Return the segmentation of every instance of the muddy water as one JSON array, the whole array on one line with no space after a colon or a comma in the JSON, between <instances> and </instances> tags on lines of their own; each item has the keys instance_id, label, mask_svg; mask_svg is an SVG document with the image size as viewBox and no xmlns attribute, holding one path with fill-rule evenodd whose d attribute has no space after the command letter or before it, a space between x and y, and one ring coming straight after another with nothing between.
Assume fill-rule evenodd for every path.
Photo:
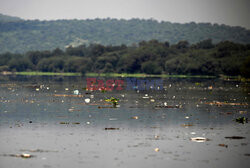
<instances>
[{"instance_id":1,"label":"muddy water","mask_svg":"<svg viewBox=\"0 0 250 168\"><path fill-rule=\"evenodd\" d=\"M37 167L45 168L56 167L150 167L248 167L250 163L250 132L249 123L239 123L234 120L240 117L249 118L249 84L245 83L215 79L162 79L164 87L154 90L137 90L135 86L133 90L126 90L125 85L121 91L114 90L105 92L97 91L86 91L86 78L80 77L54 77L0 76L0 167L16 168ZM111 97L119 98L119 106L115 108L104 100ZM28 158L18 157L24 153L35 157ZM74 90L79 90L79 95L74 95ZM111 78L98 78L105 81ZM89 98L89 103L84 102ZM125 80L123 77L118 80Z\"/></svg>"}]
</instances>

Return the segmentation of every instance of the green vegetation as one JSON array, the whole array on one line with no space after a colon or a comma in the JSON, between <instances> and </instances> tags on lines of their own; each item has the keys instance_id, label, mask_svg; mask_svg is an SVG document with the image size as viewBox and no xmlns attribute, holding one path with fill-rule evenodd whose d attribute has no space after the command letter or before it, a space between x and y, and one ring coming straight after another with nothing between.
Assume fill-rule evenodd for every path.
<instances>
[{"instance_id":1,"label":"green vegetation","mask_svg":"<svg viewBox=\"0 0 250 168\"><path fill-rule=\"evenodd\" d=\"M106 102L111 102L113 105L113 107L117 107L119 99L112 97L108 99L105 99Z\"/></svg>"},{"instance_id":2,"label":"green vegetation","mask_svg":"<svg viewBox=\"0 0 250 168\"><path fill-rule=\"evenodd\" d=\"M183 24L164 22L159 22L155 20L150 20L132 19L128 20L120 19L105 19L83 20L62 20L50 21L28 20L22 20L19 18L0 15L0 53L8 52L21 53L33 50L51 50L57 47L64 50L66 46L71 46L75 47L81 45L88 45L92 43L96 43L104 45L120 45L124 44L129 46L142 41L148 41L152 39L155 39L161 42L167 41L171 44L175 44L182 40L186 40L192 44L200 42L199 47L207 49L211 47L209 42L203 40L210 38L216 43L227 40L238 43L244 43L242 44L250 43L250 30L240 27L234 27L223 25L204 23L194 23L194 22ZM145 63L145 68L151 64L149 63ZM178 47L185 47L185 43L181 45ZM155 73L157 73L157 68Z\"/></svg>"},{"instance_id":3,"label":"green vegetation","mask_svg":"<svg viewBox=\"0 0 250 168\"><path fill-rule=\"evenodd\" d=\"M130 77L144 77L148 76L153 77L173 77L176 75L179 77L193 77L202 75L207 77L216 76L240 76L249 77L250 44L241 44L225 41L219 43L215 45L210 39L191 45L186 41L181 41L176 44L170 45L169 42L160 42L156 40L143 41L138 44L131 46L122 45L114 46L109 45L105 46L98 44L83 45L76 47L69 47L64 51L57 48L51 51L30 51L24 54L20 54L6 53L0 54L0 71L6 71L19 72L27 74L34 74L38 75L46 73L46 75L58 73L67 73L64 75L75 75L84 74L87 76L102 76L102 75Z\"/></svg>"},{"instance_id":4,"label":"green vegetation","mask_svg":"<svg viewBox=\"0 0 250 168\"><path fill-rule=\"evenodd\" d=\"M59 72L61 73L51 72L15 72L16 75L21 75L36 76L56 76L54 75L59 76L81 76L81 73L73 73L65 72L67 73L63 72L65 73Z\"/></svg>"},{"instance_id":5,"label":"green vegetation","mask_svg":"<svg viewBox=\"0 0 250 168\"><path fill-rule=\"evenodd\" d=\"M4 15L0 13L0 22L10 22L17 21L21 21L22 19L18 17L8 16L9 15Z\"/></svg>"}]
</instances>

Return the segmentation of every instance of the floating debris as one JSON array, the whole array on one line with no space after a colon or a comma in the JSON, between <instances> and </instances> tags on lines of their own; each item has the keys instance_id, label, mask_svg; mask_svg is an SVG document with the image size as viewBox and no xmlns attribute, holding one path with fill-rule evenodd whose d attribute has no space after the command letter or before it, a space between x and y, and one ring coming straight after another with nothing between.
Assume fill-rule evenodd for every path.
<instances>
[{"instance_id":1,"label":"floating debris","mask_svg":"<svg viewBox=\"0 0 250 168\"><path fill-rule=\"evenodd\" d=\"M248 118L244 117L238 117L240 118L236 118L235 121L239 123L246 124L244 123L248 123Z\"/></svg>"},{"instance_id":2,"label":"floating debris","mask_svg":"<svg viewBox=\"0 0 250 168\"><path fill-rule=\"evenodd\" d=\"M39 91L41 89L37 88L36 87L36 91Z\"/></svg>"},{"instance_id":3,"label":"floating debris","mask_svg":"<svg viewBox=\"0 0 250 168\"><path fill-rule=\"evenodd\" d=\"M159 152L161 150L159 148L155 148L154 150L155 152Z\"/></svg>"},{"instance_id":4,"label":"floating debris","mask_svg":"<svg viewBox=\"0 0 250 168\"><path fill-rule=\"evenodd\" d=\"M158 140L160 136L156 135L155 134L154 139Z\"/></svg>"},{"instance_id":5,"label":"floating debris","mask_svg":"<svg viewBox=\"0 0 250 168\"><path fill-rule=\"evenodd\" d=\"M85 101L85 103L90 103L90 98L86 98Z\"/></svg>"},{"instance_id":6,"label":"floating debris","mask_svg":"<svg viewBox=\"0 0 250 168\"><path fill-rule=\"evenodd\" d=\"M228 145L223 144L219 144L217 145L223 147L228 148Z\"/></svg>"},{"instance_id":7,"label":"floating debris","mask_svg":"<svg viewBox=\"0 0 250 168\"><path fill-rule=\"evenodd\" d=\"M193 126L193 124L181 124L182 127L188 127Z\"/></svg>"},{"instance_id":8,"label":"floating debris","mask_svg":"<svg viewBox=\"0 0 250 168\"><path fill-rule=\"evenodd\" d=\"M182 106L180 105L170 106L172 105L163 105L165 106L159 105L154 106L157 108L182 108Z\"/></svg>"},{"instance_id":9,"label":"floating debris","mask_svg":"<svg viewBox=\"0 0 250 168\"><path fill-rule=\"evenodd\" d=\"M26 152L38 153L42 153L55 152L59 152L57 151L48 150L36 149L32 150L26 149L22 149L19 151Z\"/></svg>"},{"instance_id":10,"label":"floating debris","mask_svg":"<svg viewBox=\"0 0 250 168\"><path fill-rule=\"evenodd\" d=\"M113 107L117 107L119 99L112 97L108 99L105 99L106 102L111 102L113 105Z\"/></svg>"},{"instance_id":11,"label":"floating debris","mask_svg":"<svg viewBox=\"0 0 250 168\"><path fill-rule=\"evenodd\" d=\"M135 119L136 119L136 120L140 117L136 116L134 116L130 118Z\"/></svg>"},{"instance_id":12,"label":"floating debris","mask_svg":"<svg viewBox=\"0 0 250 168\"><path fill-rule=\"evenodd\" d=\"M119 130L119 128L109 127L111 128L105 128L105 130Z\"/></svg>"},{"instance_id":13,"label":"floating debris","mask_svg":"<svg viewBox=\"0 0 250 168\"><path fill-rule=\"evenodd\" d=\"M190 140L196 142L204 142L209 140L209 139L202 137L193 137L195 138L191 138Z\"/></svg>"},{"instance_id":14,"label":"floating debris","mask_svg":"<svg viewBox=\"0 0 250 168\"><path fill-rule=\"evenodd\" d=\"M246 111L239 111L240 114L246 114L248 112Z\"/></svg>"},{"instance_id":15,"label":"floating debris","mask_svg":"<svg viewBox=\"0 0 250 168\"><path fill-rule=\"evenodd\" d=\"M211 105L215 105L220 106L224 105L239 106L246 106L249 104L247 103L234 103L224 102L214 101L212 102L205 102L205 104Z\"/></svg>"},{"instance_id":16,"label":"floating debris","mask_svg":"<svg viewBox=\"0 0 250 168\"><path fill-rule=\"evenodd\" d=\"M245 139L245 137L239 136L233 136L229 137L224 137L227 139Z\"/></svg>"},{"instance_id":17,"label":"floating debris","mask_svg":"<svg viewBox=\"0 0 250 168\"><path fill-rule=\"evenodd\" d=\"M74 122L71 124L79 125L81 123L79 122Z\"/></svg>"},{"instance_id":18,"label":"floating debris","mask_svg":"<svg viewBox=\"0 0 250 168\"><path fill-rule=\"evenodd\" d=\"M110 121L114 121L118 119L116 118L109 118Z\"/></svg>"},{"instance_id":19,"label":"floating debris","mask_svg":"<svg viewBox=\"0 0 250 168\"><path fill-rule=\"evenodd\" d=\"M212 90L213 88L213 86L208 86L208 90Z\"/></svg>"},{"instance_id":20,"label":"floating debris","mask_svg":"<svg viewBox=\"0 0 250 168\"><path fill-rule=\"evenodd\" d=\"M74 95L60 94L55 94L52 96L59 97L83 97L83 95Z\"/></svg>"},{"instance_id":21,"label":"floating debris","mask_svg":"<svg viewBox=\"0 0 250 168\"><path fill-rule=\"evenodd\" d=\"M150 99L150 102L155 102L155 100L154 99Z\"/></svg>"},{"instance_id":22,"label":"floating debris","mask_svg":"<svg viewBox=\"0 0 250 168\"><path fill-rule=\"evenodd\" d=\"M68 91L70 89L66 88L65 87L65 91Z\"/></svg>"},{"instance_id":23,"label":"floating debris","mask_svg":"<svg viewBox=\"0 0 250 168\"><path fill-rule=\"evenodd\" d=\"M24 153L20 155L22 158L31 158L33 156L30 154Z\"/></svg>"},{"instance_id":24,"label":"floating debris","mask_svg":"<svg viewBox=\"0 0 250 168\"><path fill-rule=\"evenodd\" d=\"M24 158L26 159L31 158L36 156L30 154L24 153L20 154L4 154L0 156L11 157Z\"/></svg>"},{"instance_id":25,"label":"floating debris","mask_svg":"<svg viewBox=\"0 0 250 168\"><path fill-rule=\"evenodd\" d=\"M74 95L79 95L79 90L75 90L73 91Z\"/></svg>"},{"instance_id":26,"label":"floating debris","mask_svg":"<svg viewBox=\"0 0 250 168\"><path fill-rule=\"evenodd\" d=\"M60 122L60 124L69 124L69 122Z\"/></svg>"}]
</instances>

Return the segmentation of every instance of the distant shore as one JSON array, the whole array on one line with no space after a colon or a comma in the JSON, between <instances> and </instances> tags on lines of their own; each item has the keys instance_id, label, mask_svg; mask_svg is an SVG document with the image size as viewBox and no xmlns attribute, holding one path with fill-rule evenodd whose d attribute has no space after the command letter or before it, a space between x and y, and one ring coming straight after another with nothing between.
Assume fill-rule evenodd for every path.
<instances>
[{"instance_id":1,"label":"distant shore","mask_svg":"<svg viewBox=\"0 0 250 168\"><path fill-rule=\"evenodd\" d=\"M142 78L146 77L159 78L207 78L205 79L220 78L226 80L248 81L250 81L250 79L247 79L240 76L223 76L225 75L217 76L199 75L178 75L160 74L149 74L137 73L133 74L125 73L87 73L84 75L83 75L80 73L61 72L41 72L37 71L27 72L16 72L2 71L4 72L0 72L0 74L5 75L17 75L36 76L77 76L96 77L131 77Z\"/></svg>"}]
</instances>

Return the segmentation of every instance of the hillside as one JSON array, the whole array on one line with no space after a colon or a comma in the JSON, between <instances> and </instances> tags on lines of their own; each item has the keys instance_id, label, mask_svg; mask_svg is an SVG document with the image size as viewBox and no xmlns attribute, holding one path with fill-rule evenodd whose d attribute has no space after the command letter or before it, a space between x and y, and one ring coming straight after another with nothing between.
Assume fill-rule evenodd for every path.
<instances>
[{"instance_id":1,"label":"hillside","mask_svg":"<svg viewBox=\"0 0 250 168\"><path fill-rule=\"evenodd\" d=\"M18 21L23 20L21 18L17 17L10 16L6 15L4 15L0 13L0 21L3 22L7 22Z\"/></svg>"},{"instance_id":2,"label":"hillside","mask_svg":"<svg viewBox=\"0 0 250 168\"><path fill-rule=\"evenodd\" d=\"M163 42L167 40L170 44L174 44L182 40L186 40L192 44L210 38L216 43L227 40L239 43L250 43L250 30L240 27L232 27L224 25L205 23L193 23L182 24L166 22L158 22L154 20L146 20L134 19L128 20L106 19L95 19L93 20L62 20L50 21L28 20L19 20L8 22L4 21L0 21L0 53L9 52L13 52L20 53L32 50L50 50L58 47L62 49L69 45L76 46L83 44L98 43L105 45L118 45L122 44L129 45L145 40L146 41L153 39L156 39Z\"/></svg>"}]
</instances>

